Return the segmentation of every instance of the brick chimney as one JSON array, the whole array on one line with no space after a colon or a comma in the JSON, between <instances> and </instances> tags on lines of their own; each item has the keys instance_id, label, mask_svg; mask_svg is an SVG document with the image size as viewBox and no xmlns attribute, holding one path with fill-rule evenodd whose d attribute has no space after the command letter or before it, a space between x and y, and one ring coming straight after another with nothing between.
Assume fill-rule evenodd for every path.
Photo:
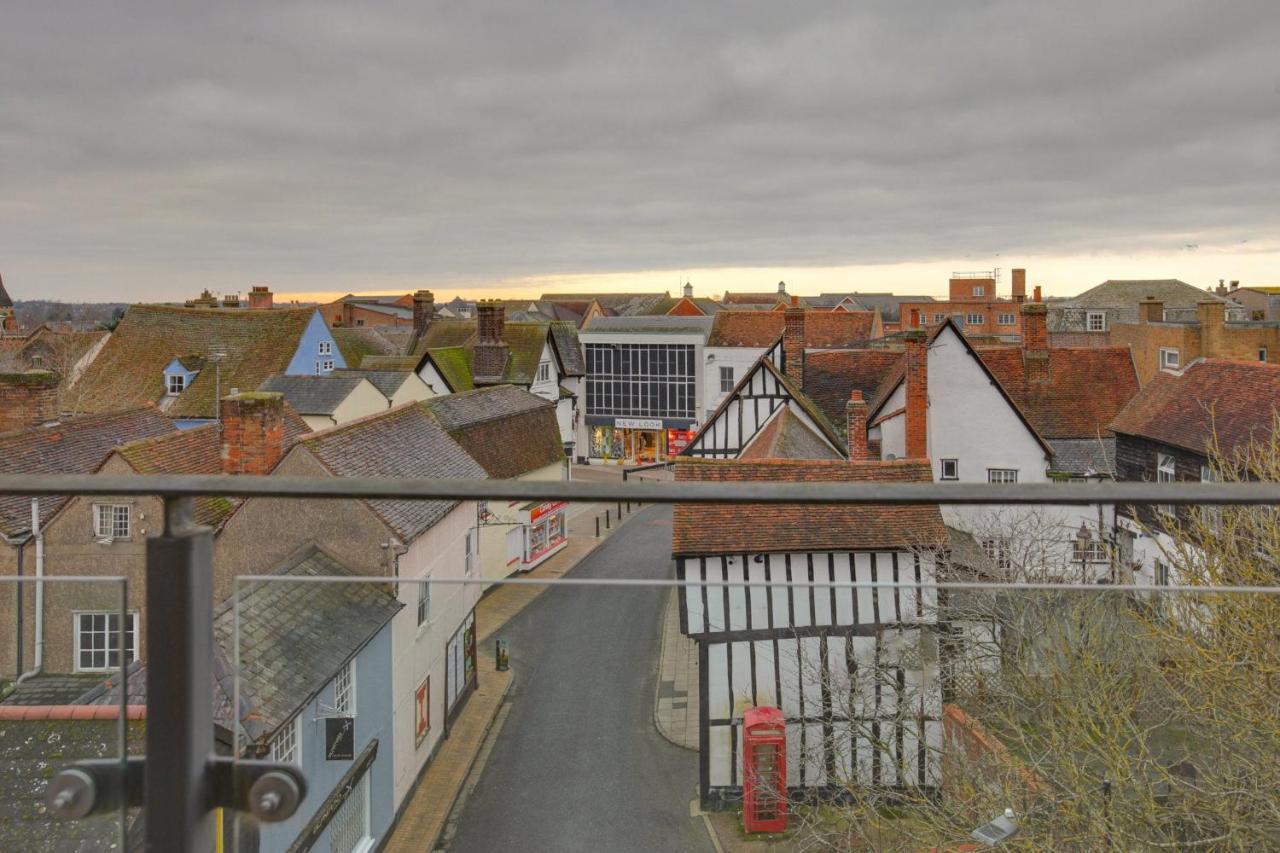
<instances>
[{"instance_id":1,"label":"brick chimney","mask_svg":"<svg viewBox=\"0 0 1280 853\"><path fill-rule=\"evenodd\" d=\"M478 328L478 339L474 349L473 364L473 378L478 383L493 383L501 381L504 375L508 357L508 347L504 339L505 317L505 306L500 300L479 300L476 305Z\"/></svg>"},{"instance_id":2,"label":"brick chimney","mask_svg":"<svg viewBox=\"0 0 1280 853\"><path fill-rule=\"evenodd\" d=\"M909 328L917 328L921 326L920 317L921 319L920 309L916 308L910 308L910 315Z\"/></svg>"},{"instance_id":3,"label":"brick chimney","mask_svg":"<svg viewBox=\"0 0 1280 853\"><path fill-rule=\"evenodd\" d=\"M1035 285L1033 291L1033 301L1037 303L1042 302L1042 291L1040 285Z\"/></svg>"},{"instance_id":4,"label":"brick chimney","mask_svg":"<svg viewBox=\"0 0 1280 853\"><path fill-rule=\"evenodd\" d=\"M860 390L854 389L846 405L847 448L849 460L853 462L869 460L870 456L868 446L867 426L868 406Z\"/></svg>"},{"instance_id":5,"label":"brick chimney","mask_svg":"<svg viewBox=\"0 0 1280 853\"><path fill-rule=\"evenodd\" d=\"M222 436L221 455L223 474L268 475L284 455L283 395L279 393L253 392L227 396L220 401Z\"/></svg>"},{"instance_id":6,"label":"brick chimney","mask_svg":"<svg viewBox=\"0 0 1280 853\"><path fill-rule=\"evenodd\" d=\"M267 285L253 285L249 295L249 308L253 310L270 310L273 306L273 294Z\"/></svg>"},{"instance_id":7,"label":"brick chimney","mask_svg":"<svg viewBox=\"0 0 1280 853\"><path fill-rule=\"evenodd\" d=\"M41 369L18 373L0 373L0 433L24 430L56 421L58 417L58 398L59 374Z\"/></svg>"},{"instance_id":8,"label":"brick chimney","mask_svg":"<svg viewBox=\"0 0 1280 853\"><path fill-rule=\"evenodd\" d=\"M1025 303L1022 307L1022 342L1025 373L1028 381L1046 381L1049 377L1049 347L1047 331L1047 308L1043 303Z\"/></svg>"},{"instance_id":9,"label":"brick chimney","mask_svg":"<svg viewBox=\"0 0 1280 853\"><path fill-rule=\"evenodd\" d=\"M928 336L922 329L907 330L904 335L906 364L905 381L906 404L905 449L906 457L912 459L928 459L927 417L928 397Z\"/></svg>"},{"instance_id":10,"label":"brick chimney","mask_svg":"<svg viewBox=\"0 0 1280 853\"><path fill-rule=\"evenodd\" d=\"M225 308L240 308L240 298L238 293L235 294L224 294L222 302L222 306Z\"/></svg>"},{"instance_id":11,"label":"brick chimney","mask_svg":"<svg viewBox=\"0 0 1280 853\"><path fill-rule=\"evenodd\" d=\"M1200 351L1209 357L1224 354L1225 313L1226 303L1217 300L1211 301L1206 300L1197 303L1197 314L1200 336Z\"/></svg>"},{"instance_id":12,"label":"brick chimney","mask_svg":"<svg viewBox=\"0 0 1280 853\"><path fill-rule=\"evenodd\" d=\"M415 336L421 337L434 316L434 297L432 292L428 290L417 290L413 296L413 327Z\"/></svg>"},{"instance_id":13,"label":"brick chimney","mask_svg":"<svg viewBox=\"0 0 1280 853\"><path fill-rule=\"evenodd\" d=\"M784 313L783 351L786 376L799 388L804 388L804 358L806 311L800 306L798 297L792 296L790 302Z\"/></svg>"},{"instance_id":14,"label":"brick chimney","mask_svg":"<svg viewBox=\"0 0 1280 853\"><path fill-rule=\"evenodd\" d=\"M1012 300L1017 303L1021 303L1026 301L1026 270L1022 268L1016 268L1012 270L1012 291L1011 289Z\"/></svg>"},{"instance_id":15,"label":"brick chimney","mask_svg":"<svg viewBox=\"0 0 1280 853\"><path fill-rule=\"evenodd\" d=\"M1140 301L1139 306L1139 322L1144 323L1163 322L1164 318L1163 311L1164 307L1162 301L1157 299L1153 296L1148 296Z\"/></svg>"}]
</instances>

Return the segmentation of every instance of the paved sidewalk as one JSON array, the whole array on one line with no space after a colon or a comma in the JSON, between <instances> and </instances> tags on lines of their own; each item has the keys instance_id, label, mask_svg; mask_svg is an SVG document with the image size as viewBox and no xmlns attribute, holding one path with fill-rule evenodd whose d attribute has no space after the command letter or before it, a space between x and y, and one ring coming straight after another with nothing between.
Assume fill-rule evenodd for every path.
<instances>
[{"instance_id":1,"label":"paved sidewalk","mask_svg":"<svg viewBox=\"0 0 1280 853\"><path fill-rule=\"evenodd\" d=\"M698 656L696 643L681 633L679 622L679 590L672 588L667 605L662 638L661 667L657 683L654 715L655 725L664 738L678 746L696 751L699 747L699 718L700 710Z\"/></svg>"},{"instance_id":2,"label":"paved sidewalk","mask_svg":"<svg viewBox=\"0 0 1280 853\"><path fill-rule=\"evenodd\" d=\"M449 814L512 683L512 671L496 672L493 654L484 654L477 650L478 686L455 721L447 737L426 769L383 850L387 853L421 853L435 849Z\"/></svg>"}]
</instances>

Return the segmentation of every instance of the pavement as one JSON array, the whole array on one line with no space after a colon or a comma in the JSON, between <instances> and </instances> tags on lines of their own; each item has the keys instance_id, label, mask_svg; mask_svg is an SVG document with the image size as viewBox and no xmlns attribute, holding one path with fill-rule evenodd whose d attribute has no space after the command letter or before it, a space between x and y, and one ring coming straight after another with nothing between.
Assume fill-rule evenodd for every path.
<instances>
[{"instance_id":1,"label":"pavement","mask_svg":"<svg viewBox=\"0 0 1280 853\"><path fill-rule=\"evenodd\" d=\"M543 586L493 586L477 605L477 646L478 688L471 696L404 807L399 820L383 849L389 853L406 853L438 849L459 796L479 772L477 762L495 730L495 720L502 721L518 658L513 654L513 670L496 672L492 639L548 588ZM623 506L623 518L619 521L615 505L573 504L569 509L568 528L569 540L567 546L524 576L552 581L570 572L587 556L610 537L625 529L624 523L641 509L640 505ZM591 482L620 481L622 469L575 466L573 478ZM601 519L599 539L595 538L596 516L611 512L608 528ZM669 552L669 528L662 537L664 551Z\"/></svg>"},{"instance_id":2,"label":"pavement","mask_svg":"<svg viewBox=\"0 0 1280 853\"><path fill-rule=\"evenodd\" d=\"M699 748L699 714L700 700L697 644L680 632L679 590L673 589L668 593L663 628L660 667L655 698L654 722L661 735L675 745L696 752Z\"/></svg>"},{"instance_id":3,"label":"pavement","mask_svg":"<svg viewBox=\"0 0 1280 853\"><path fill-rule=\"evenodd\" d=\"M696 797L697 754L674 746L657 734L653 714L662 628L669 591L655 587L611 589L559 586L531 601L493 635L508 640L515 679L500 730L495 732L484 768L460 807L448 849L456 851L714 851L701 816L691 816L690 801ZM670 577L670 508L653 506L637 513L575 566L572 576L605 578Z\"/></svg>"}]
</instances>

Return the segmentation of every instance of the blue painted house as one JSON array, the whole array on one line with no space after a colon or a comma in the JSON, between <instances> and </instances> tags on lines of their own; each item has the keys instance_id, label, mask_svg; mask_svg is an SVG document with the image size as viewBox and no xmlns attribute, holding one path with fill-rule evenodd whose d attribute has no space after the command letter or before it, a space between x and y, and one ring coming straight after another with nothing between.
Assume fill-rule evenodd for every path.
<instances>
[{"instance_id":1,"label":"blue painted house","mask_svg":"<svg viewBox=\"0 0 1280 853\"><path fill-rule=\"evenodd\" d=\"M235 619L230 599L216 612L214 628L221 663L215 667L221 700L214 716L240 754L299 765L308 782L308 794L296 814L283 822L254 825L251 817L241 817L240 838L256 833L262 853L295 849L331 850L346 853L376 849L393 823L396 806L393 794L392 655L391 620L403 605L384 584L309 583L299 579L320 576L348 577L358 575L318 547L309 545L273 571L280 579L246 585L240 593L240 706L238 715L230 714L234 682L227 662L235 659ZM238 738L228 736L238 721Z\"/></svg>"},{"instance_id":2,"label":"blue painted house","mask_svg":"<svg viewBox=\"0 0 1280 853\"><path fill-rule=\"evenodd\" d=\"M193 308L153 305L131 305L99 354L80 377L71 396L78 412L102 412L151 403L158 406L181 427L194 426L217 418L217 399L233 390L256 391L268 377L279 374L295 376L325 375L348 366L322 314L314 308L259 309Z\"/></svg>"}]
</instances>

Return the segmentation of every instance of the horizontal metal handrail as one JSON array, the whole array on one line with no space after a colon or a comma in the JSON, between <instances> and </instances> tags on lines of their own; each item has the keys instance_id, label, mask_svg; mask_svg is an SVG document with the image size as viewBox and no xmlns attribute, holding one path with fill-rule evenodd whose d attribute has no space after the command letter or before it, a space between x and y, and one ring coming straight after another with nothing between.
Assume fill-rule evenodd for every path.
<instances>
[{"instance_id":1,"label":"horizontal metal handrail","mask_svg":"<svg viewBox=\"0 0 1280 853\"><path fill-rule=\"evenodd\" d=\"M133 496L197 497L202 496L342 499L553 500L584 502L629 501L647 503L940 504L1093 505L1097 504L1236 505L1280 504L1280 483L1164 483L1132 482L1004 484L825 482L698 482L588 483L580 481L544 481L310 477L153 475L0 475L0 495Z\"/></svg>"}]
</instances>

